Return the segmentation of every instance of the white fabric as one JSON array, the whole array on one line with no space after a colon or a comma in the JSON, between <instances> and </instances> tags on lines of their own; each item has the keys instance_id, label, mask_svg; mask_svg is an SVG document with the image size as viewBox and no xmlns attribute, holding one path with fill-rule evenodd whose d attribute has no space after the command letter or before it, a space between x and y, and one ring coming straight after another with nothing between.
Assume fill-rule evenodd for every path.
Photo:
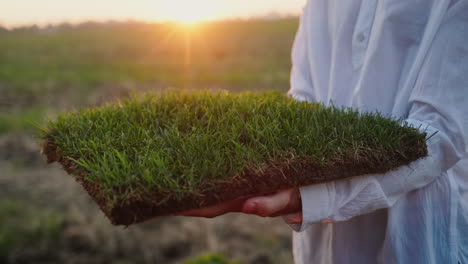
<instances>
[{"instance_id":1,"label":"white fabric","mask_svg":"<svg viewBox=\"0 0 468 264\"><path fill-rule=\"evenodd\" d=\"M404 119L414 126L431 134L438 131L428 142L429 156L385 174L363 176L352 179L301 188L303 224L294 226L293 249L296 263L468 263L468 157L467 153L468 117L468 1L462 0L310 0L305 7L293 49L290 95L297 99L351 107L366 111L378 110L385 115ZM321 223L330 219L335 223Z\"/></svg>"}]
</instances>

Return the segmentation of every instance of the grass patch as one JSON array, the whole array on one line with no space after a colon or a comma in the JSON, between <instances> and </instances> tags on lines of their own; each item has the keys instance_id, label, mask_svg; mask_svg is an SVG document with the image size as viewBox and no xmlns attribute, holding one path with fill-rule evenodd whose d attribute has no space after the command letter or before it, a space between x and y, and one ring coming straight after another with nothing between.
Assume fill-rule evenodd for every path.
<instances>
[{"instance_id":1,"label":"grass patch","mask_svg":"<svg viewBox=\"0 0 468 264\"><path fill-rule=\"evenodd\" d=\"M78 176L86 188L109 216L116 207L121 208L137 203L157 215L154 206L167 206L166 211L181 210L235 198L239 196L272 191L276 189L334 180L346 177L387 171L426 155L425 135L404 123L384 117L378 113L360 113L356 110L336 108L296 101L278 92L233 94L229 93L183 92L170 91L162 93L138 96L102 107L61 114L44 128L42 136L46 143L44 149L50 161L60 161L68 172ZM167 201L180 202L179 206L169 206Z\"/></svg>"}]
</instances>

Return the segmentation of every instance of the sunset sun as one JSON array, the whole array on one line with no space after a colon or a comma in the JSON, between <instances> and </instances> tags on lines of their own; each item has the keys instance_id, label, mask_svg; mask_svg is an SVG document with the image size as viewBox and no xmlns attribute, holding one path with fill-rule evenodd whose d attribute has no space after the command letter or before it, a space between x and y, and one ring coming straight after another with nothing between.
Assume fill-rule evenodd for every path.
<instances>
[{"instance_id":1,"label":"sunset sun","mask_svg":"<svg viewBox=\"0 0 468 264\"><path fill-rule=\"evenodd\" d=\"M209 16L201 13L195 13L191 11L187 10L185 11L176 13L176 14L171 15L171 20L185 24L195 24L204 21L208 20L211 18Z\"/></svg>"},{"instance_id":2,"label":"sunset sun","mask_svg":"<svg viewBox=\"0 0 468 264\"><path fill-rule=\"evenodd\" d=\"M163 11L168 20L170 20L188 25L192 25L197 23L206 21L216 19L216 11L213 4L211 2L213 1L203 0L194 1L178 0L163 2L159 5L160 11Z\"/></svg>"}]
</instances>

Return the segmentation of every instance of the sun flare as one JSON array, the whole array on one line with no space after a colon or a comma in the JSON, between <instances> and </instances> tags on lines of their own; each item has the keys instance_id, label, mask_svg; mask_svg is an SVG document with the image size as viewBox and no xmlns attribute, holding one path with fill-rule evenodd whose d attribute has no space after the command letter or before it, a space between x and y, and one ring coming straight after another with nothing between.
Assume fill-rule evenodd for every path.
<instances>
[{"instance_id":1,"label":"sun flare","mask_svg":"<svg viewBox=\"0 0 468 264\"><path fill-rule=\"evenodd\" d=\"M174 21L184 24L189 25L197 24L197 23L208 20L210 18L207 16L205 16L201 14L198 14L190 12L181 12L171 16Z\"/></svg>"},{"instance_id":2,"label":"sun flare","mask_svg":"<svg viewBox=\"0 0 468 264\"><path fill-rule=\"evenodd\" d=\"M160 11L164 11L165 17L169 20L180 23L187 26L192 26L201 22L205 22L211 20L216 19L216 11L211 1L205 0L173 0L171 1L166 1L159 6Z\"/></svg>"}]
</instances>

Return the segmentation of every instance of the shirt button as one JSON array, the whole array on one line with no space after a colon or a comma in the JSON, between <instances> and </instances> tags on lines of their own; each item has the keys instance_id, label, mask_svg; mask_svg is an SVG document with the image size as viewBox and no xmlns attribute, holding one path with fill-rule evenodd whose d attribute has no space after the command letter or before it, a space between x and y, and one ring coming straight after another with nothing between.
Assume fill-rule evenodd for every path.
<instances>
[{"instance_id":1,"label":"shirt button","mask_svg":"<svg viewBox=\"0 0 468 264\"><path fill-rule=\"evenodd\" d=\"M359 42L363 42L366 38L364 34L365 33L360 33L359 35L358 33L357 39Z\"/></svg>"}]
</instances>

